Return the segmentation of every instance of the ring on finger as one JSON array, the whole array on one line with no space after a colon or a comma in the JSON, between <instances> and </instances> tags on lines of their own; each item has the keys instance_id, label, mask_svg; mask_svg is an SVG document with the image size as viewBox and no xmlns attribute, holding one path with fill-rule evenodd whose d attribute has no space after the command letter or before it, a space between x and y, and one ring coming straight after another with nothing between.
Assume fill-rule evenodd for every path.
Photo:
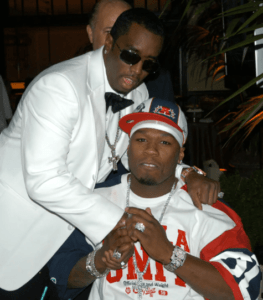
<instances>
[{"instance_id":1,"label":"ring on finger","mask_svg":"<svg viewBox=\"0 0 263 300\"><path fill-rule=\"evenodd\" d=\"M116 250L118 249L115 249L113 255L114 258L119 259L121 258L121 253Z\"/></svg>"},{"instance_id":2,"label":"ring on finger","mask_svg":"<svg viewBox=\"0 0 263 300\"><path fill-rule=\"evenodd\" d=\"M121 267L122 269L126 268L127 264L126 266L125 262L122 261L121 263Z\"/></svg>"},{"instance_id":3,"label":"ring on finger","mask_svg":"<svg viewBox=\"0 0 263 300\"><path fill-rule=\"evenodd\" d=\"M138 231L144 232L145 228L145 225L142 223L137 222L135 226L135 229L140 230Z\"/></svg>"}]
</instances>

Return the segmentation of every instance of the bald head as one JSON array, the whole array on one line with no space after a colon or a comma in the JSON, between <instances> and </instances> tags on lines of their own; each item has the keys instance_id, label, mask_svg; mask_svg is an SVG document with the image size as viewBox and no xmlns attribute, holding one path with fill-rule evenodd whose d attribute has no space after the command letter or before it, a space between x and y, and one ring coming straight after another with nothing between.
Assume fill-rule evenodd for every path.
<instances>
[{"instance_id":1,"label":"bald head","mask_svg":"<svg viewBox=\"0 0 263 300\"><path fill-rule=\"evenodd\" d=\"M87 24L87 31L90 41L93 45L93 49L95 50L99 48L105 44L106 35L110 32L112 27L117 19L121 13L131 8L131 6L126 2L122 0L100 0L93 9L93 12L90 21L88 26Z\"/></svg>"}]
</instances>

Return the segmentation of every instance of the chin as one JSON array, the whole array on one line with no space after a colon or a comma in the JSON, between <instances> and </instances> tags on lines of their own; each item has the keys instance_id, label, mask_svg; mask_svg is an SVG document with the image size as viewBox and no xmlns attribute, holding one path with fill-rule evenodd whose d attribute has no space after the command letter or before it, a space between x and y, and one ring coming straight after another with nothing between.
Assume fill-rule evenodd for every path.
<instances>
[{"instance_id":1,"label":"chin","mask_svg":"<svg viewBox=\"0 0 263 300\"><path fill-rule=\"evenodd\" d=\"M154 186L158 185L157 181L152 178L139 178L138 181L139 183L145 185L150 186Z\"/></svg>"}]
</instances>

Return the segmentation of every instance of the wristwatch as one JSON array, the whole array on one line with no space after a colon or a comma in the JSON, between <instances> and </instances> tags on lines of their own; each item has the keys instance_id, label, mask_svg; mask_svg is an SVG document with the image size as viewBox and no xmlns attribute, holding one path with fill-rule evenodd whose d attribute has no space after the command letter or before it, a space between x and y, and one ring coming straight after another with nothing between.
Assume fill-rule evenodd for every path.
<instances>
[{"instance_id":1,"label":"wristwatch","mask_svg":"<svg viewBox=\"0 0 263 300\"><path fill-rule=\"evenodd\" d=\"M182 179L185 183L185 179L188 174L189 173L193 171L201 175L206 176L206 173L202 170L199 168L195 166L192 166L194 167L190 167L185 169L184 168L181 174Z\"/></svg>"},{"instance_id":2,"label":"wristwatch","mask_svg":"<svg viewBox=\"0 0 263 300\"><path fill-rule=\"evenodd\" d=\"M175 246L171 257L170 260L172 261L168 264L164 265L164 268L171 272L173 272L184 264L186 257L186 251L185 251L181 248L177 246Z\"/></svg>"}]
</instances>

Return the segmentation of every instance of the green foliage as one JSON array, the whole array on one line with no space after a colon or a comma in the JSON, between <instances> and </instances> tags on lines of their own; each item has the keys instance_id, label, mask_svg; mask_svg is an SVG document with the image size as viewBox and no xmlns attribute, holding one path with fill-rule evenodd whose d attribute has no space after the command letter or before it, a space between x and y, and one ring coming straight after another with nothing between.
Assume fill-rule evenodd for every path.
<instances>
[{"instance_id":1,"label":"green foliage","mask_svg":"<svg viewBox=\"0 0 263 300\"><path fill-rule=\"evenodd\" d=\"M222 11L222 2L219 0L207 0L201 1L185 0L181 0L180 4L185 6L184 11L176 28L174 34L174 40L179 40L178 44L187 50L189 58L193 55L202 61L197 68L202 75L203 68L207 67L206 81L213 71L212 84L219 71L223 70L225 66L224 54L229 51L238 50L242 51L242 65L246 56L249 47L253 47L255 42L263 38L263 34L254 35L254 30L263 27L263 7L262 0L247 0L245 4L241 1L237 0L234 7L226 11ZM252 124L249 130L249 134L263 118L257 113L262 112L263 102L263 98L261 98L257 106L253 106L248 110L246 105L246 112L237 114L230 124L226 127L224 131L232 130L230 137L242 129L246 129L248 124ZM263 73L244 84L238 84L238 90L233 92L228 98L223 101L215 109L239 95L242 98L246 97L245 93L249 88L254 87L259 80L263 78ZM187 21L192 20L191 11L195 8L196 25L192 25L182 26L183 18ZM222 17L229 19L223 31ZM215 80L217 81L224 78L224 74ZM170 3L175 0L166 0ZM243 35L240 39L236 37Z\"/></svg>"},{"instance_id":2,"label":"green foliage","mask_svg":"<svg viewBox=\"0 0 263 300\"><path fill-rule=\"evenodd\" d=\"M232 175L222 175L220 178L221 189L225 193L224 197L224 201L228 203L237 213L241 218L246 232L249 237L253 250L256 245L263 246L263 219L262 215L263 195L263 170L259 170L254 172L253 176L249 179L240 176L238 171Z\"/></svg>"}]
</instances>

